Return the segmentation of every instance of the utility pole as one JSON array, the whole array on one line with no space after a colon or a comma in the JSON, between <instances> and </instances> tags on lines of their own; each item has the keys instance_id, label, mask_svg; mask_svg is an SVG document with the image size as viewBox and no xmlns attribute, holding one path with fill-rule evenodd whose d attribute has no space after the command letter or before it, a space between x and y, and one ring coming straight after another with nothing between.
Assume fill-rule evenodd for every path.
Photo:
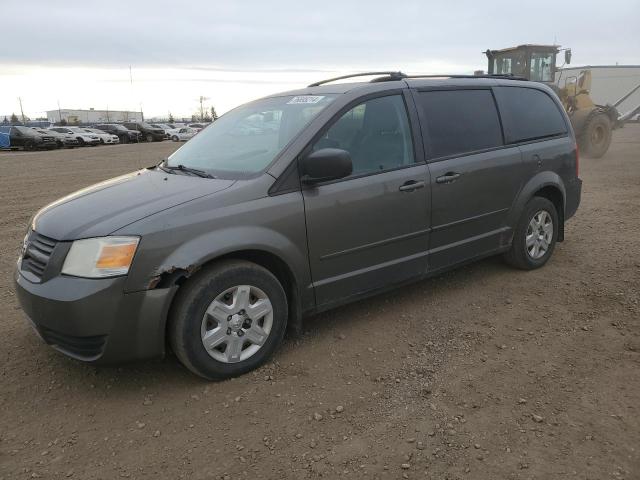
<instances>
[{"instance_id":1,"label":"utility pole","mask_svg":"<svg viewBox=\"0 0 640 480\"><path fill-rule=\"evenodd\" d=\"M209 100L209 97L200 96L199 98L200 106L200 120L201 122L204 121L204 101Z\"/></svg>"},{"instance_id":2,"label":"utility pole","mask_svg":"<svg viewBox=\"0 0 640 480\"><path fill-rule=\"evenodd\" d=\"M22 102L21 97L18 97L21 113L23 126L24 125L26 124L25 116L23 110Z\"/></svg>"}]
</instances>

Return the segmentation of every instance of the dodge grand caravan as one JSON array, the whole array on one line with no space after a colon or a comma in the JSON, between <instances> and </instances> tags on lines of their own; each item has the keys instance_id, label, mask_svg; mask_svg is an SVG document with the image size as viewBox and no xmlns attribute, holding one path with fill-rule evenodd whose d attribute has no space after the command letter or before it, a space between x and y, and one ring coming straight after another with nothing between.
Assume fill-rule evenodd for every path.
<instances>
[{"instance_id":1,"label":"dodge grand caravan","mask_svg":"<svg viewBox=\"0 0 640 480\"><path fill-rule=\"evenodd\" d=\"M400 73L382 72L370 82L345 83L319 82L304 89L263 98L230 111L159 164L80 190L45 207L34 216L25 238L15 274L16 290L25 314L44 341L69 356L89 362L109 363L160 356L170 347L181 362L193 372L209 379L236 376L262 364L279 345L288 326L298 330L305 316L491 255L502 254L511 265L526 270L543 267L564 235L564 222L576 212L581 196L576 140L567 117L554 92L543 84L493 77L410 78Z\"/></svg>"}]
</instances>

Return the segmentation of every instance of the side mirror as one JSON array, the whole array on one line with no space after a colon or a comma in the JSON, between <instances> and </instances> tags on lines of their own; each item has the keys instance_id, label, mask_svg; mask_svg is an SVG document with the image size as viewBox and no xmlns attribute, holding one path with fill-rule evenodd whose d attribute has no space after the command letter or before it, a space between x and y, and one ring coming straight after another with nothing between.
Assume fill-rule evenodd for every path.
<instances>
[{"instance_id":1,"label":"side mirror","mask_svg":"<svg viewBox=\"0 0 640 480\"><path fill-rule=\"evenodd\" d=\"M325 148L313 152L300 160L299 165L302 183L309 185L321 182L339 179L349 176L352 172L353 168L349 152L340 149L330 148Z\"/></svg>"},{"instance_id":2,"label":"side mirror","mask_svg":"<svg viewBox=\"0 0 640 480\"><path fill-rule=\"evenodd\" d=\"M566 49L564 54L565 56L565 62L566 64L570 64L571 62L571 58L572 54L571 49Z\"/></svg>"}]
</instances>

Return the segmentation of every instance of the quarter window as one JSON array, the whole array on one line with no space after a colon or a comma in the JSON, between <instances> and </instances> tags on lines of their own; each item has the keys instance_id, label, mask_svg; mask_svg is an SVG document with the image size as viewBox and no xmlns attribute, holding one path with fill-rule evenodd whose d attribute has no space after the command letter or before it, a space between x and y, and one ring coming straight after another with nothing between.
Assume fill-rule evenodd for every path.
<instances>
[{"instance_id":1,"label":"quarter window","mask_svg":"<svg viewBox=\"0 0 640 480\"><path fill-rule=\"evenodd\" d=\"M503 145L502 130L491 90L444 90L420 92L419 101L426 120L426 137L429 148L430 156L434 158L463 154L497 147Z\"/></svg>"},{"instance_id":2,"label":"quarter window","mask_svg":"<svg viewBox=\"0 0 640 480\"><path fill-rule=\"evenodd\" d=\"M513 143L562 135L567 134L567 127L559 108L547 93L537 89L518 87L496 87L495 91L505 127L505 136L508 143Z\"/></svg>"},{"instance_id":3,"label":"quarter window","mask_svg":"<svg viewBox=\"0 0 640 480\"><path fill-rule=\"evenodd\" d=\"M353 176L393 169L415 163L411 134L405 105L401 95L393 95L377 98L364 102L351 109L340 117L313 146L313 150L325 148L336 148L345 150L349 152L353 163Z\"/></svg>"}]
</instances>

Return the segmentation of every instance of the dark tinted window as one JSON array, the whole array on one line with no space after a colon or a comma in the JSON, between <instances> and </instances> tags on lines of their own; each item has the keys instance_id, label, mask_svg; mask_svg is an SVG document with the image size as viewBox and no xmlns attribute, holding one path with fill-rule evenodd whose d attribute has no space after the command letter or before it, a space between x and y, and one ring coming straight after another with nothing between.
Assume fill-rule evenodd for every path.
<instances>
[{"instance_id":1,"label":"dark tinted window","mask_svg":"<svg viewBox=\"0 0 640 480\"><path fill-rule=\"evenodd\" d=\"M342 115L313 146L314 150L325 148L339 148L349 152L353 163L353 175L358 175L388 170L415 163L411 134L405 106L402 96L398 95L392 95L369 100L354 107Z\"/></svg>"},{"instance_id":2,"label":"dark tinted window","mask_svg":"<svg viewBox=\"0 0 640 480\"><path fill-rule=\"evenodd\" d=\"M502 116L507 142L511 143L559 135L567 133L567 128L563 117L557 105L545 92L536 89L517 87L499 87L494 90Z\"/></svg>"},{"instance_id":3,"label":"dark tinted window","mask_svg":"<svg viewBox=\"0 0 640 480\"><path fill-rule=\"evenodd\" d=\"M490 90L449 90L423 92L419 94L420 101L427 123L426 139L431 157L440 157L476 151L503 145L502 133L495 103Z\"/></svg>"}]
</instances>

